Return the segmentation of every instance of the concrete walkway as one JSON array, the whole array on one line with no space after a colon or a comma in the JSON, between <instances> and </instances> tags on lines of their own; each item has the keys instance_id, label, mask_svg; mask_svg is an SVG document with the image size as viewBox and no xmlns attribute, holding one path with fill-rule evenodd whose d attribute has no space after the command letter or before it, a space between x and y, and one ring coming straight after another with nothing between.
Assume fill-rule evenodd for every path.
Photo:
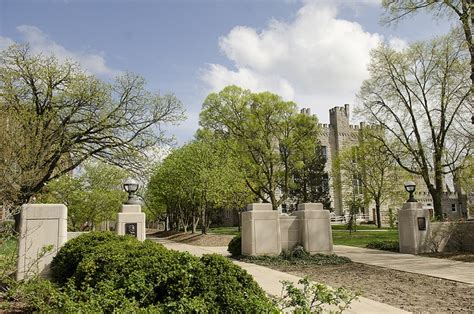
<instances>
[{"instance_id":1,"label":"concrete walkway","mask_svg":"<svg viewBox=\"0 0 474 314\"><path fill-rule=\"evenodd\" d=\"M355 247L339 245L334 245L334 253L341 256L346 256L355 262L402 271L426 275L460 282L474 285L474 265L471 263L436 258L424 257L413 255L377 250Z\"/></svg>"},{"instance_id":2,"label":"concrete walkway","mask_svg":"<svg viewBox=\"0 0 474 314\"><path fill-rule=\"evenodd\" d=\"M282 285L279 281L286 280L296 283L302 278L296 276L254 264L239 262L241 261L235 261L233 262L246 270L258 283L266 292L273 295L280 296ZM345 313L409 313L389 305L374 301L360 296L359 299L351 303L351 308L345 311ZM197 256L201 256L204 254L210 254L214 253L228 256L227 247L202 247L185 244L157 238L149 238L166 246L167 248L179 251L186 251Z\"/></svg>"}]
</instances>

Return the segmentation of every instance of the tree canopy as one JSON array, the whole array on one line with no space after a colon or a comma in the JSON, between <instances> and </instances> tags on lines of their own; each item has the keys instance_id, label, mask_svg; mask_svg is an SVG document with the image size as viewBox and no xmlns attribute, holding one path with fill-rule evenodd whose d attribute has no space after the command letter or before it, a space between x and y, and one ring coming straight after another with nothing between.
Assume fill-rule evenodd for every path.
<instances>
[{"instance_id":1,"label":"tree canopy","mask_svg":"<svg viewBox=\"0 0 474 314\"><path fill-rule=\"evenodd\" d=\"M175 150L156 168L148 186L147 198L156 208L160 208L166 212L172 226L177 229L183 227L185 231L191 223L194 233L199 220L201 222L202 232L206 232L211 220L215 218L216 211L226 208L231 209L240 209L252 201L252 196L246 185L238 164L234 157L221 140L208 137L202 134L199 138Z\"/></svg>"},{"instance_id":2,"label":"tree canopy","mask_svg":"<svg viewBox=\"0 0 474 314\"><path fill-rule=\"evenodd\" d=\"M89 162L82 167L80 174L76 176L66 175L48 182L37 196L37 201L48 203L60 203L65 204L68 208L68 226L70 230L93 230L102 222L109 220L115 220L117 214L126 198L126 193L122 188L122 182L129 174L125 171L117 167L98 162L93 163Z\"/></svg>"},{"instance_id":3,"label":"tree canopy","mask_svg":"<svg viewBox=\"0 0 474 314\"><path fill-rule=\"evenodd\" d=\"M0 191L4 205L25 203L48 182L69 172L90 158L96 159L131 169L139 169L141 156L152 146L165 143L167 139L161 129L163 124L179 121L184 116L181 102L172 95L163 96L152 93L145 89L145 81L142 77L128 73L116 79L115 83L105 83L94 77L85 73L75 64L68 62L61 63L53 57L31 54L27 46L14 45L0 53L0 106L2 127L0 133L0 172L2 176Z\"/></svg>"},{"instance_id":4,"label":"tree canopy","mask_svg":"<svg viewBox=\"0 0 474 314\"><path fill-rule=\"evenodd\" d=\"M470 60L471 100L471 121L474 125L474 116L473 109L474 103L473 99L474 95L474 44L473 40L474 20L474 1L470 0L383 0L382 5L386 10L383 22L389 24L397 22L405 17L415 14L421 11L429 11L436 15L447 15L455 18L463 35L463 40L469 52Z\"/></svg>"},{"instance_id":5,"label":"tree canopy","mask_svg":"<svg viewBox=\"0 0 474 314\"><path fill-rule=\"evenodd\" d=\"M380 125L384 131L383 136L375 135L389 155L394 158L401 167L413 175L422 177L432 197L435 214L441 218L441 197L443 190L443 175L453 173L464 166L465 157L470 155L472 127L470 120L470 107L469 58L461 40L457 40L457 34L454 32L449 35L438 38L428 42L413 43L404 51L396 51L384 45L372 52L369 68L370 78L363 82L358 98L360 103L359 112L370 123Z\"/></svg>"},{"instance_id":6,"label":"tree canopy","mask_svg":"<svg viewBox=\"0 0 474 314\"><path fill-rule=\"evenodd\" d=\"M268 92L258 93L252 93L236 86L228 86L218 93L211 93L204 102L200 117L200 125L206 130L211 130L214 135L232 143L230 147L239 158L241 165L241 169L245 176L246 184L253 193L262 200L271 203L275 210L288 198L290 189L293 183L292 171L304 154L309 158L316 150L318 131L317 119L313 116L297 113L296 103L283 101L279 96Z\"/></svg>"},{"instance_id":7,"label":"tree canopy","mask_svg":"<svg viewBox=\"0 0 474 314\"><path fill-rule=\"evenodd\" d=\"M344 192L345 203L348 205L355 195L362 195L361 199L365 200L366 206L373 202L375 206L376 214L376 222L379 229L381 226L381 207L384 205L401 204L401 198L404 194L403 181L403 174L400 168L396 162L386 151L382 143L375 138L374 135L381 136L382 129L367 126L360 131L358 144L343 151L333 160L333 167L339 173L341 173L341 183L336 180L335 184L340 186Z\"/></svg>"}]
</instances>

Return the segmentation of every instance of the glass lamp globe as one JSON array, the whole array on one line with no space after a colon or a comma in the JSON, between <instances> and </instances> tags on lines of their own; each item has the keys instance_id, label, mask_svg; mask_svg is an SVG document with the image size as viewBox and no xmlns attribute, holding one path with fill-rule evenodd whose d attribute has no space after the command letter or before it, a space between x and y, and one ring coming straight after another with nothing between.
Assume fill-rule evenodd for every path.
<instances>
[{"instance_id":1,"label":"glass lamp globe","mask_svg":"<svg viewBox=\"0 0 474 314\"><path fill-rule=\"evenodd\" d=\"M123 186L124 190L129 193L129 194L134 193L138 190L139 186L139 184L136 180L129 178L124 181Z\"/></svg>"}]
</instances>

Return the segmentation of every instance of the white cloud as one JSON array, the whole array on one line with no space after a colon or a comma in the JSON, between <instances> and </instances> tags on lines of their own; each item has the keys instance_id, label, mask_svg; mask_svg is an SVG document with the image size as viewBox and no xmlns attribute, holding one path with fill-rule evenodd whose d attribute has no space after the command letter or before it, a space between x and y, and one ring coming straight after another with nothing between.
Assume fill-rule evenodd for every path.
<instances>
[{"instance_id":1,"label":"white cloud","mask_svg":"<svg viewBox=\"0 0 474 314\"><path fill-rule=\"evenodd\" d=\"M111 77L113 77L121 74L122 73L107 66L104 56L96 53L81 52L77 52L69 50L49 38L42 30L37 27L29 25L22 25L17 27L17 29L22 36L22 41L28 43L32 52L36 54L39 53L46 55L54 55L58 60L63 61L68 60L79 63L82 69L89 73ZM11 38L0 36L0 50L2 50L15 42Z\"/></svg>"},{"instance_id":2,"label":"white cloud","mask_svg":"<svg viewBox=\"0 0 474 314\"><path fill-rule=\"evenodd\" d=\"M367 66L370 59L369 51L378 46L383 39L382 35L366 32L360 24L337 18L336 6L321 4L325 1L306 2L291 22L272 20L261 32L247 26L236 26L225 36L219 38L219 47L226 57L233 62L235 69L230 69L220 64L209 64L202 72L201 78L212 91L220 91L224 86L235 84L256 91L270 90L289 100L294 100L302 107L310 107L323 120L327 119L327 109L333 106L352 103L362 81L368 77ZM396 47L402 47L404 42L400 39L394 37L390 42Z\"/></svg>"},{"instance_id":3,"label":"white cloud","mask_svg":"<svg viewBox=\"0 0 474 314\"><path fill-rule=\"evenodd\" d=\"M393 49L397 51L401 51L407 48L408 48L408 43L405 41L399 38L391 38L388 42L389 46Z\"/></svg>"},{"instance_id":4,"label":"white cloud","mask_svg":"<svg viewBox=\"0 0 474 314\"><path fill-rule=\"evenodd\" d=\"M14 42L14 41L7 37L4 37L0 36L0 51L5 49L9 46L15 43Z\"/></svg>"}]
</instances>

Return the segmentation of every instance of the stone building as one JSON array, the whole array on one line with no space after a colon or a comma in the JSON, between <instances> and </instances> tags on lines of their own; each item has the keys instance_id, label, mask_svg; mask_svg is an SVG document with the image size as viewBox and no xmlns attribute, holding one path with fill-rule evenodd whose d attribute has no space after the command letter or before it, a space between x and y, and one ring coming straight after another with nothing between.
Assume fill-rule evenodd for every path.
<instances>
[{"instance_id":1,"label":"stone building","mask_svg":"<svg viewBox=\"0 0 474 314\"><path fill-rule=\"evenodd\" d=\"M350 105L345 103L344 107L334 107L329 110L329 124L320 124L322 131L319 140L322 146L322 151L326 156L326 170L330 175L330 183L331 209L338 215L343 215L346 209L343 203L343 192L341 188L336 188L332 183L336 179L341 179L341 173L332 173L332 161L341 151L358 143L360 137L359 133L362 128L366 127L364 121L357 125L350 124ZM451 192L448 186L443 194L442 204L444 215L449 218L453 219L468 218L468 196L454 183ZM427 208L432 210L432 200L422 180L415 180L419 183L417 188L420 202ZM375 205L365 209L365 213L373 220ZM303 108L301 112L307 114L311 114L309 108ZM359 185L352 188L361 190ZM387 208L382 208L382 210L387 210ZM354 184L360 184L355 181ZM384 222L384 217L381 218Z\"/></svg>"},{"instance_id":2,"label":"stone building","mask_svg":"<svg viewBox=\"0 0 474 314\"><path fill-rule=\"evenodd\" d=\"M350 125L350 108L349 104L345 104L344 107L334 107L329 110L329 124L320 124L322 131L319 140L321 144L322 153L326 156L326 171L330 173L331 181L335 179L341 179L341 173L331 173L331 167L333 158L337 156L341 151L358 143L359 132L363 124L359 125ZM343 207L342 188L335 188L333 184L330 183L331 207L337 215L342 215L344 206ZM301 110L301 112L310 115L310 110L305 108Z\"/></svg>"}]
</instances>

